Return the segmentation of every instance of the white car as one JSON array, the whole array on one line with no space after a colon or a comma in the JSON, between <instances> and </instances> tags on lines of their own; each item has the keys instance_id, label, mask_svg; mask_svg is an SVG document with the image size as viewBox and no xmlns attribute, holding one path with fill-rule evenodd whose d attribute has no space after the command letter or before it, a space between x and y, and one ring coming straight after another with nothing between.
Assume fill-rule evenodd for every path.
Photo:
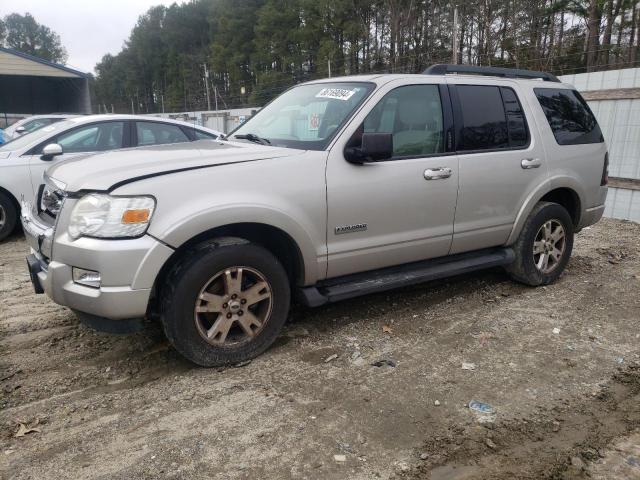
<instances>
[{"instance_id":1,"label":"white car","mask_svg":"<svg viewBox=\"0 0 640 480\"><path fill-rule=\"evenodd\" d=\"M173 144L201 140L217 140L223 133L185 122L162 118L130 115L91 115L71 118L54 123L18 137L0 146L0 241L7 237L15 228L19 215L20 200L32 202L41 184L44 171L55 162L98 152L127 148L155 145Z\"/></svg>"},{"instance_id":2,"label":"white car","mask_svg":"<svg viewBox=\"0 0 640 480\"><path fill-rule=\"evenodd\" d=\"M51 114L47 115L39 115L27 117L16 122L4 130L4 143L8 142L13 139L25 134L30 133L43 127L75 116L76 115L64 114Z\"/></svg>"}]
</instances>

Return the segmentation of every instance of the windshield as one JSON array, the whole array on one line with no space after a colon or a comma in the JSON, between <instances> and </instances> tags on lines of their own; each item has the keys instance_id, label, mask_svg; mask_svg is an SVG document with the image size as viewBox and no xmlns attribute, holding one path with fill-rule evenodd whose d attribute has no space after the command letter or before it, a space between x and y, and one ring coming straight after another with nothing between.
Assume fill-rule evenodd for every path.
<instances>
[{"instance_id":1,"label":"windshield","mask_svg":"<svg viewBox=\"0 0 640 480\"><path fill-rule=\"evenodd\" d=\"M11 151L20 150L47 138L47 137L52 136L55 132L59 132L75 124L73 121L68 120L64 121L60 121L23 135L11 140L8 142L0 146L0 151Z\"/></svg>"},{"instance_id":2,"label":"windshield","mask_svg":"<svg viewBox=\"0 0 640 480\"><path fill-rule=\"evenodd\" d=\"M270 145L313 150L322 150L327 146L333 135L344 123L374 88L373 83L357 82L335 82L304 85L292 88L275 99L245 123L229 135L230 140L238 136L256 136Z\"/></svg>"}]
</instances>

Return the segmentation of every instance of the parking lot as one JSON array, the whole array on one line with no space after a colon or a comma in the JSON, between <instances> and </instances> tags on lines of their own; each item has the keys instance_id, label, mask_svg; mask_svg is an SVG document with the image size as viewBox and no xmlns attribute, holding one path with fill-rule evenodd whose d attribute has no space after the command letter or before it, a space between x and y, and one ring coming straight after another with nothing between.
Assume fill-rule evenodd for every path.
<instances>
[{"instance_id":1,"label":"parking lot","mask_svg":"<svg viewBox=\"0 0 640 480\"><path fill-rule=\"evenodd\" d=\"M640 223L605 220L578 235L571 263L556 285L533 289L513 283L499 270L441 281L310 310L295 309L286 331L271 350L247 365L224 369L203 369L192 366L171 349L156 324L135 335L115 336L97 333L81 325L70 311L33 292L23 263L27 247L19 234L0 245L0 324L1 434L0 478L158 478L247 479L272 478L344 479L405 478L443 479L640 478L640 294ZM489 404L494 413L483 414L467 407L471 400Z\"/></svg>"}]
</instances>

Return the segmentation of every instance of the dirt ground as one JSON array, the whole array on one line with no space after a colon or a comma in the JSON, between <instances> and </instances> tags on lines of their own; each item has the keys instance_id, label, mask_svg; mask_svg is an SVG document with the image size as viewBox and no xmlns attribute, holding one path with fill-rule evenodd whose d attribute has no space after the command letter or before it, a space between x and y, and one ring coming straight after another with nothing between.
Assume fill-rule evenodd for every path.
<instances>
[{"instance_id":1,"label":"dirt ground","mask_svg":"<svg viewBox=\"0 0 640 480\"><path fill-rule=\"evenodd\" d=\"M20 479L76 478L107 479L160 478L211 479L356 479L399 478L440 480L501 479L640 479L640 224L606 220L580 233L567 272L552 286L534 289L513 283L499 269L372 296L311 310L295 309L288 327L273 349L246 366L224 369L200 369L188 363L167 345L158 326L152 324L142 333L120 336L97 333L80 324L71 312L32 292L25 268L26 243L17 235L0 247L0 477ZM468 407L471 400L490 404L492 411L481 413Z\"/></svg>"}]
</instances>

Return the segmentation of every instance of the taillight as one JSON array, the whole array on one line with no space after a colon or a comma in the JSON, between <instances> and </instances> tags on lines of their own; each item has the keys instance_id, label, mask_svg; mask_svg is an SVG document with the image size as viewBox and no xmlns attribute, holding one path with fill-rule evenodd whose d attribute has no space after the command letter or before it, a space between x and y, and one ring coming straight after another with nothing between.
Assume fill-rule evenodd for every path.
<instances>
[{"instance_id":1,"label":"taillight","mask_svg":"<svg viewBox=\"0 0 640 480\"><path fill-rule=\"evenodd\" d=\"M601 186L603 186L607 185L609 180L608 173L609 160L608 155L608 151L605 155L604 159L604 163L601 180Z\"/></svg>"}]
</instances>

